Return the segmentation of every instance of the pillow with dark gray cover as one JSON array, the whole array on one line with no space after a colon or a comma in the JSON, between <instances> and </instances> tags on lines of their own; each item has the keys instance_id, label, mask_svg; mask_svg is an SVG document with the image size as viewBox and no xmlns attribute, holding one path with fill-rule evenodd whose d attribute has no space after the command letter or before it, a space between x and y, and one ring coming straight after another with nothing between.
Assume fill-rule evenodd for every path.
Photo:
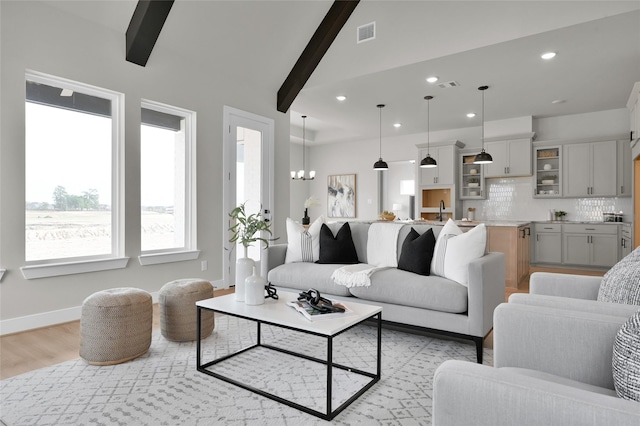
<instances>
[{"instance_id":1,"label":"pillow with dark gray cover","mask_svg":"<svg viewBox=\"0 0 640 426\"><path fill-rule=\"evenodd\" d=\"M319 236L320 240L319 260L315 263L326 264L355 264L359 263L357 253L353 242L352 235L349 223L346 221L338 231L335 237L329 227L325 224L322 225Z\"/></svg>"},{"instance_id":2,"label":"pillow with dark gray cover","mask_svg":"<svg viewBox=\"0 0 640 426\"><path fill-rule=\"evenodd\" d=\"M640 305L640 246L617 263L604 275L599 291L597 299L599 301L633 305Z\"/></svg>"},{"instance_id":3,"label":"pillow with dark gray cover","mask_svg":"<svg viewBox=\"0 0 640 426\"><path fill-rule=\"evenodd\" d=\"M640 402L640 351L637 349L640 348L640 311L631 316L618 332L614 341L612 367L615 390L620 398Z\"/></svg>"},{"instance_id":4,"label":"pillow with dark gray cover","mask_svg":"<svg viewBox=\"0 0 640 426\"><path fill-rule=\"evenodd\" d=\"M430 275L431 264L436 242L436 239L432 229L429 229L421 235L414 229L414 228L413 227L403 242L400 258L398 262L398 269L407 271L422 275Z\"/></svg>"}]
</instances>

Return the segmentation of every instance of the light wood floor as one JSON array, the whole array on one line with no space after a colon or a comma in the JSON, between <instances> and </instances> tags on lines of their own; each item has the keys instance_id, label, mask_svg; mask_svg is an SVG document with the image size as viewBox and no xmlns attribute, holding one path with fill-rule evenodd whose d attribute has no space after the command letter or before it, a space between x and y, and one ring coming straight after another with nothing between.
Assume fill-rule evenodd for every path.
<instances>
[{"instance_id":1,"label":"light wood floor","mask_svg":"<svg viewBox=\"0 0 640 426\"><path fill-rule=\"evenodd\" d=\"M0 337L0 380L15 376L26 372L74 359L79 358L80 334L80 325L79 320L67 323ZM529 285L528 281L519 288L507 288L505 294L505 302L514 292L529 292ZM158 304L154 304L153 325L154 329L160 327ZM485 339L484 347L493 348L493 331ZM234 289L214 291L215 296L231 293ZM586 274L590 271L553 270L554 272L581 273ZM536 271L549 269L536 268Z\"/></svg>"}]
</instances>

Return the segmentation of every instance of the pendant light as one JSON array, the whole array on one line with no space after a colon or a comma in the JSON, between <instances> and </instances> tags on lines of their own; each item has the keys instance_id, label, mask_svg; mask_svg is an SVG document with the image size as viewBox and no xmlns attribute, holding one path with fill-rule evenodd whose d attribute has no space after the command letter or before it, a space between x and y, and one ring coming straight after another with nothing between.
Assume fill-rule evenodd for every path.
<instances>
[{"instance_id":1,"label":"pendant light","mask_svg":"<svg viewBox=\"0 0 640 426\"><path fill-rule=\"evenodd\" d=\"M423 158L420 164L420 168L432 168L437 167L437 163L435 159L431 157L429 152L430 146L430 112L429 108L430 100L433 99L433 96L425 96L424 99L427 100L427 154L425 158Z\"/></svg>"},{"instance_id":2,"label":"pendant light","mask_svg":"<svg viewBox=\"0 0 640 426\"><path fill-rule=\"evenodd\" d=\"M374 170L387 170L388 168L388 164L383 160L381 155L382 137L382 109L386 106L383 104L378 104L377 107L380 111L380 149L380 156L378 161L374 163L374 167L373 165Z\"/></svg>"},{"instance_id":3,"label":"pendant light","mask_svg":"<svg viewBox=\"0 0 640 426\"><path fill-rule=\"evenodd\" d=\"M473 162L475 164L489 164L493 162L492 156L485 152L484 145L484 91L488 89L488 86L481 86L477 89L482 92L482 151L476 156Z\"/></svg>"},{"instance_id":4,"label":"pendant light","mask_svg":"<svg viewBox=\"0 0 640 426\"><path fill-rule=\"evenodd\" d=\"M306 149L305 151L306 129L305 123L307 116L305 115L302 116L303 122L303 147L302 151L303 163L303 169L297 172L291 170L291 178L294 180L313 180L315 177L315 171L311 170L309 173L309 177L305 177L305 157Z\"/></svg>"}]
</instances>

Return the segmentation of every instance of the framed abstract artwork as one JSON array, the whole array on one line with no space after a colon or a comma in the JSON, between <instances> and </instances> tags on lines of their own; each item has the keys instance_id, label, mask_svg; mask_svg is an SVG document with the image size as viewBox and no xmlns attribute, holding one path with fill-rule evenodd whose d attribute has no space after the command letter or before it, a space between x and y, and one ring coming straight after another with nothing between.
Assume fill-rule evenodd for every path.
<instances>
[{"instance_id":1,"label":"framed abstract artwork","mask_svg":"<svg viewBox=\"0 0 640 426\"><path fill-rule=\"evenodd\" d=\"M327 185L328 190L327 197L328 218L356 218L356 174L344 174L342 175L329 175Z\"/></svg>"}]
</instances>

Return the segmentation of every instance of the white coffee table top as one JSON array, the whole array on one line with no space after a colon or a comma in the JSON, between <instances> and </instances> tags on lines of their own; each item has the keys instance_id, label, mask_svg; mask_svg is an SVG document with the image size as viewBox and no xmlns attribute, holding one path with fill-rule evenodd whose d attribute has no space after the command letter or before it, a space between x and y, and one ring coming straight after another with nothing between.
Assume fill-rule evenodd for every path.
<instances>
[{"instance_id":1,"label":"white coffee table top","mask_svg":"<svg viewBox=\"0 0 640 426\"><path fill-rule=\"evenodd\" d=\"M342 317L310 321L292 307L286 305L287 301L297 300L298 293L289 292L278 290L279 300L267 298L264 304L253 306L235 300L235 295L231 294L198 301L196 305L213 311L235 315L255 320L262 321L328 336L332 336L349 327L360 322L365 319L382 311L382 307L348 301L341 301L354 313Z\"/></svg>"}]
</instances>

